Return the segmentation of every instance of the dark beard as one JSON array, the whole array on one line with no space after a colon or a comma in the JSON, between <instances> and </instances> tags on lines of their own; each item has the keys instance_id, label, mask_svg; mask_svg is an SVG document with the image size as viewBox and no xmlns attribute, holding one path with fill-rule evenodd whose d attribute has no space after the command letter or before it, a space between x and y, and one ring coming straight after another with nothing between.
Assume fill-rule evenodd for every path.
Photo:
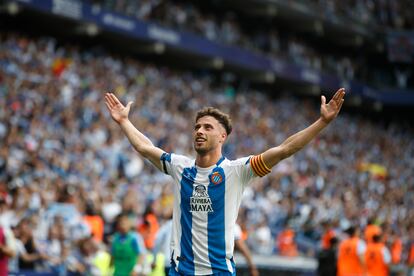
<instances>
[{"instance_id":1,"label":"dark beard","mask_svg":"<svg viewBox=\"0 0 414 276\"><path fill-rule=\"evenodd\" d=\"M194 144L194 149L197 153L197 154L202 156L203 155L207 154L211 149L207 148L196 148Z\"/></svg>"},{"instance_id":2,"label":"dark beard","mask_svg":"<svg viewBox=\"0 0 414 276\"><path fill-rule=\"evenodd\" d=\"M206 149L199 149L195 148L195 152L196 151L198 155L204 155L209 151Z\"/></svg>"}]
</instances>

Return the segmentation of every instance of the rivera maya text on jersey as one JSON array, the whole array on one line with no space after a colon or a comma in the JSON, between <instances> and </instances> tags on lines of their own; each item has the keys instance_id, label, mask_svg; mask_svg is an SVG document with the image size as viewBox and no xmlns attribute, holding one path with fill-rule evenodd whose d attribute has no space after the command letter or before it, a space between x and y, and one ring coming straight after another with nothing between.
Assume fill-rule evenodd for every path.
<instances>
[{"instance_id":1,"label":"rivera maya text on jersey","mask_svg":"<svg viewBox=\"0 0 414 276\"><path fill-rule=\"evenodd\" d=\"M191 196L190 199L190 212L213 212L212 203L212 202L208 194L205 186L203 185L198 185L194 187L192 198Z\"/></svg>"}]
</instances>

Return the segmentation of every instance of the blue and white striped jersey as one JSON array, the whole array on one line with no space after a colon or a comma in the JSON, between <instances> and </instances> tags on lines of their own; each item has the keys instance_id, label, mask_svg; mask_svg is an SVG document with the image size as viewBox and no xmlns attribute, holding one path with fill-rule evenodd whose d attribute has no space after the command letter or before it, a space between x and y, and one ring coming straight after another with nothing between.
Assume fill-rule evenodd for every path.
<instances>
[{"instance_id":1,"label":"blue and white striped jersey","mask_svg":"<svg viewBox=\"0 0 414 276\"><path fill-rule=\"evenodd\" d=\"M234 272L235 266L233 261L234 239L234 229L243 191L247 184L258 175L252 170L250 163L250 157L246 157L235 160L229 160L222 157L217 164L207 168L202 168L195 165L195 160L181 155L165 153L161 156L164 172L173 177L175 185L174 191L173 230L171 244L173 265L177 271L186 275L207 275L225 271Z\"/></svg>"}]
</instances>

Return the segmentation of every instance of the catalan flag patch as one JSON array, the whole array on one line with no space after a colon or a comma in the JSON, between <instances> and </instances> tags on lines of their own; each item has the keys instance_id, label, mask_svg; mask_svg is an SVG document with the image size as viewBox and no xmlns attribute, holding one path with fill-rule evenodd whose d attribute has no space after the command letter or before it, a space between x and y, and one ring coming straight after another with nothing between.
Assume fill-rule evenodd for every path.
<instances>
[{"instance_id":1,"label":"catalan flag patch","mask_svg":"<svg viewBox=\"0 0 414 276\"><path fill-rule=\"evenodd\" d=\"M261 177L265 176L266 175L272 171L266 166L266 165L263 160L263 158L262 154L254 156L250 159L251 167L255 174Z\"/></svg>"}]
</instances>

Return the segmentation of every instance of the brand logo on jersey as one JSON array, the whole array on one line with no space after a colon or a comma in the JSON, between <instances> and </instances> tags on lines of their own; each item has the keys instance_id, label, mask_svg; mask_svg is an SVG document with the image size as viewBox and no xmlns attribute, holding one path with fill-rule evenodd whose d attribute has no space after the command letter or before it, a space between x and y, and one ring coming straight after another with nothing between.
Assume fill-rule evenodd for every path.
<instances>
[{"instance_id":1,"label":"brand logo on jersey","mask_svg":"<svg viewBox=\"0 0 414 276\"><path fill-rule=\"evenodd\" d=\"M213 172L215 173L211 174L210 179L213 184L216 185L220 184L223 180L223 179L222 175L218 172Z\"/></svg>"},{"instance_id":2,"label":"brand logo on jersey","mask_svg":"<svg viewBox=\"0 0 414 276\"><path fill-rule=\"evenodd\" d=\"M207 192L206 186L202 185L198 185L194 187L192 198L191 196L190 199L190 212L213 212L212 203L212 202Z\"/></svg>"}]
</instances>

